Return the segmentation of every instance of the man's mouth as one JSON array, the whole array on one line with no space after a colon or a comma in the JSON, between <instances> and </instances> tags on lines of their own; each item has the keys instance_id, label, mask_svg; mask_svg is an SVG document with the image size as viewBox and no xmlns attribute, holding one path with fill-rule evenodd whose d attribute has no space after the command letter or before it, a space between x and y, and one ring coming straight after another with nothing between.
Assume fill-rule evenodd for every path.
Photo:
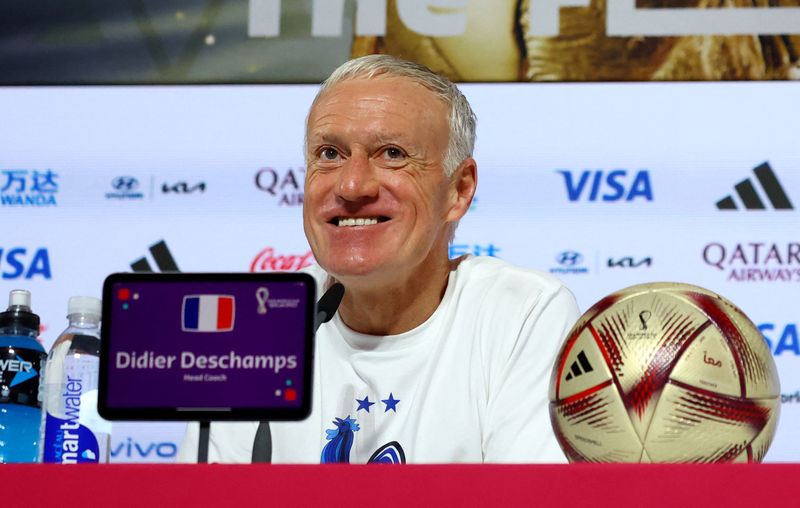
<instances>
[{"instance_id":1,"label":"man's mouth","mask_svg":"<svg viewBox=\"0 0 800 508\"><path fill-rule=\"evenodd\" d=\"M390 219L386 216L364 217L343 217L335 217L328 223L341 227L369 226L388 221Z\"/></svg>"}]
</instances>

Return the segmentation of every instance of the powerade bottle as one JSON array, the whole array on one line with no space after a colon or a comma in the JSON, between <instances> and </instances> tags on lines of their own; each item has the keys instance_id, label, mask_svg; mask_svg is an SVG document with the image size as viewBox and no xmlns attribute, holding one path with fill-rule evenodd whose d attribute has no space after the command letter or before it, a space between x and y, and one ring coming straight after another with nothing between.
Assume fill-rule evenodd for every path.
<instances>
[{"instance_id":1,"label":"powerade bottle","mask_svg":"<svg viewBox=\"0 0 800 508\"><path fill-rule=\"evenodd\" d=\"M109 462L111 423L101 418L97 412L100 340L101 301L97 298L76 296L69 299L68 312L69 325L65 331L58 337L48 355L46 369L43 375L43 394L41 428L41 462L67 464Z\"/></svg>"},{"instance_id":2,"label":"powerade bottle","mask_svg":"<svg viewBox=\"0 0 800 508\"><path fill-rule=\"evenodd\" d=\"M29 291L16 289L10 292L8 309L4 312L0 312L0 463L31 463L37 461L39 436L38 428L41 417L39 394L40 373L46 354L38 339L40 317L31 311L31 295Z\"/></svg>"}]
</instances>

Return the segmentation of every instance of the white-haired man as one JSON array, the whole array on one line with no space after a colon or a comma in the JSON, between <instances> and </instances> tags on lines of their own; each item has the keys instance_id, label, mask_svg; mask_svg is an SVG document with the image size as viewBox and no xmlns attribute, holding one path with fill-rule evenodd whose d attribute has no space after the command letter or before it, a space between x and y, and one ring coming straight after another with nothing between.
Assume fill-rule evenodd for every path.
<instances>
[{"instance_id":1,"label":"white-haired man","mask_svg":"<svg viewBox=\"0 0 800 508\"><path fill-rule=\"evenodd\" d=\"M334 319L317 332L312 414L304 422L272 423L272 462L405 462L428 463L467 462L561 462L565 460L550 427L546 392L557 347L579 314L572 294L553 277L487 257L448 258L448 246L459 220L466 214L476 189L477 167L472 155L475 139L475 115L457 87L424 67L389 56L375 54L345 63L324 83L312 105L307 121L304 229L319 266L311 269L321 290L334 278L346 286L345 296ZM249 462L257 423L212 425L209 462ZM197 430L190 427L180 458L195 459Z\"/></svg>"}]
</instances>

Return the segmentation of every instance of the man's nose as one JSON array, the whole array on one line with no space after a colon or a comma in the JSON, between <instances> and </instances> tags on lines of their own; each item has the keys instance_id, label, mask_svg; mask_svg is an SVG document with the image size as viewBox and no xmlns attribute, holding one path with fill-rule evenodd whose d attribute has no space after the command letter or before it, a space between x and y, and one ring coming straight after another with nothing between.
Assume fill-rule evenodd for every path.
<instances>
[{"instance_id":1,"label":"man's nose","mask_svg":"<svg viewBox=\"0 0 800 508\"><path fill-rule=\"evenodd\" d=\"M367 154L359 153L353 153L341 168L339 174L339 179L337 187L337 196L347 201L358 201L364 199L377 197L379 189L379 183L376 168L371 164Z\"/></svg>"}]
</instances>

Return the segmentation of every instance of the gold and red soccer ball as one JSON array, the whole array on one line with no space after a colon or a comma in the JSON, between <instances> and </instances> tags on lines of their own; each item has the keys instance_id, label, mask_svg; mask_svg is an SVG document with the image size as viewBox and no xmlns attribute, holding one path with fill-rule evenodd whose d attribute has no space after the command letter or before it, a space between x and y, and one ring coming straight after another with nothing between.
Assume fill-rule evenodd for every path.
<instances>
[{"instance_id":1,"label":"gold and red soccer ball","mask_svg":"<svg viewBox=\"0 0 800 508\"><path fill-rule=\"evenodd\" d=\"M634 286L614 293L601 300L585 313L569 333L556 359L550 385L550 415L558 441L570 462L760 462L765 455L774 435L780 408L780 390L776 367L767 344L756 327L740 309L724 298L707 290L687 284L655 283Z\"/></svg>"}]
</instances>

